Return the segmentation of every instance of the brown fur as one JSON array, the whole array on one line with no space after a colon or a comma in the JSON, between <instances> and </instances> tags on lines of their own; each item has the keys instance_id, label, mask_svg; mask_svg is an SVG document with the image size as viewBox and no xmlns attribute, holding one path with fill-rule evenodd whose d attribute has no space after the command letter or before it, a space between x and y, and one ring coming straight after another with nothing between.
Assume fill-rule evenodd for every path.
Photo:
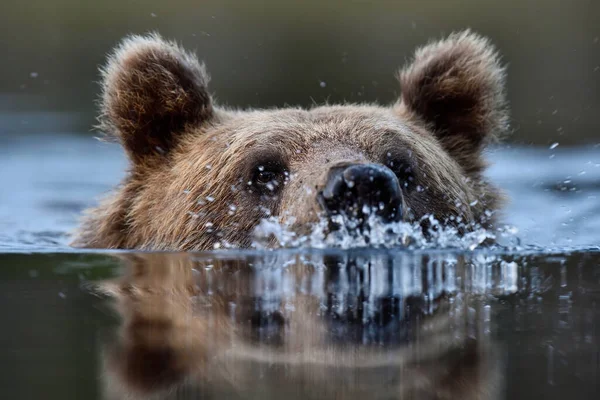
<instances>
[{"instance_id":1,"label":"brown fur","mask_svg":"<svg viewBox=\"0 0 600 400\"><path fill-rule=\"evenodd\" d=\"M109 59L108 66L104 69L101 128L121 141L131 161L131 170L118 190L97 208L89 211L74 242L78 247L190 250L208 249L221 242L244 247L250 246L252 230L264 216L273 215L284 221L293 221L292 228L299 233L305 232L321 215L316 196L330 167L350 162L387 164L390 154L393 161L411 166L414 180L400 181L407 184L404 196L410 211L405 218L417 219L429 213L445 223L454 224L458 221L489 226L492 221L484 211L499 208L499 192L482 178L484 164L481 153L486 143L507 129L503 87L504 71L488 41L467 31L417 50L414 62L400 73L402 96L395 106L357 105L324 106L307 110L291 108L267 110L232 111L214 106L207 90L208 77L196 58L157 36L127 38ZM248 184L258 166L269 162L283 165L288 173L284 186L261 197Z\"/></svg>"},{"instance_id":2,"label":"brown fur","mask_svg":"<svg viewBox=\"0 0 600 400\"><path fill-rule=\"evenodd\" d=\"M208 77L203 66L199 64L196 58L182 50L174 43L163 42L157 34L146 37L134 36L124 41L109 58L107 66L102 70L103 88L99 128L119 139L136 165L154 158L160 159L160 155L171 150L180 134L188 124L198 124L209 119L213 112L210 97L207 92Z\"/></svg>"},{"instance_id":3,"label":"brown fur","mask_svg":"<svg viewBox=\"0 0 600 400\"><path fill-rule=\"evenodd\" d=\"M150 254L125 255L125 273L115 280L100 283L99 289L114 299L117 312L122 318L119 334L106 348L104 355L105 386L112 399L195 398L193 394L219 393L221 398L229 391L243 398L284 398L286 394L305 399L341 398L464 399L496 399L502 391L500 358L488 334L482 333L481 319L472 314L482 312L483 303L464 292L461 300L440 296L435 306L412 300L427 295L433 288L398 293L400 313L398 330L407 330L407 336L382 346L380 342L364 344L361 336L336 338L337 329L354 328L365 321L358 315L354 321L351 312L339 309L335 297L344 303L365 304L364 294L373 293L373 310L378 313L379 296L388 297L376 289L376 278L366 278L362 281L351 280L353 265L350 259L314 256L309 263L298 261L282 269L277 260L224 258L214 260L198 259L185 254ZM408 255L394 259L396 271L410 276L433 261ZM458 280L468 283L470 266L460 261L452 266ZM377 316L365 332L386 329ZM387 271L384 265L373 265L373 271L378 268ZM445 256L433 260L441 266ZM335 269L340 275L329 276ZM383 256L383 264L391 261Z\"/></svg>"},{"instance_id":4,"label":"brown fur","mask_svg":"<svg viewBox=\"0 0 600 400\"><path fill-rule=\"evenodd\" d=\"M432 43L416 51L413 62L400 72L399 77L402 88L401 102L399 106L401 114L411 113L432 129L434 134L445 148L461 165L466 173L473 174L482 173L483 165L479 157L475 157L484 145L506 132L508 125L508 117L504 91L505 81L505 71L494 48L487 39L480 37L468 31L452 34L444 41Z\"/></svg>"}]
</instances>

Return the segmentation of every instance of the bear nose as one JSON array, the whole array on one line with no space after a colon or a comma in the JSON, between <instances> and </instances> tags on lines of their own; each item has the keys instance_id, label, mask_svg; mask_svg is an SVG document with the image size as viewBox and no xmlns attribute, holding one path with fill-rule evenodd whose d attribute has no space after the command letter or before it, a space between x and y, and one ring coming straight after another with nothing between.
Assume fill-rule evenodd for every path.
<instances>
[{"instance_id":1,"label":"bear nose","mask_svg":"<svg viewBox=\"0 0 600 400\"><path fill-rule=\"evenodd\" d=\"M399 182L395 174L388 168L382 165L374 164L356 164L354 165L332 168L328 175L326 185L319 195L320 204L329 215L344 214L348 217L360 220L369 212L373 212L386 222L399 221L402 217L402 194Z\"/></svg>"}]
</instances>

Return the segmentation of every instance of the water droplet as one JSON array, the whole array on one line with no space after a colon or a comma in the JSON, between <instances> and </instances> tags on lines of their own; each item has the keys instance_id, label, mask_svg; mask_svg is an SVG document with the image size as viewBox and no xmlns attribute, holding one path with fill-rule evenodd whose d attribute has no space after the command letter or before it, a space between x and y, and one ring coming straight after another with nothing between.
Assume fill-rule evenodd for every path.
<instances>
[{"instance_id":1,"label":"water droplet","mask_svg":"<svg viewBox=\"0 0 600 400\"><path fill-rule=\"evenodd\" d=\"M321 88L325 88L327 84L325 83L327 82L322 81L321 80L319 84Z\"/></svg>"},{"instance_id":2,"label":"water droplet","mask_svg":"<svg viewBox=\"0 0 600 400\"><path fill-rule=\"evenodd\" d=\"M559 146L559 143L557 142L554 143L548 148L552 150L553 149L554 149Z\"/></svg>"}]
</instances>

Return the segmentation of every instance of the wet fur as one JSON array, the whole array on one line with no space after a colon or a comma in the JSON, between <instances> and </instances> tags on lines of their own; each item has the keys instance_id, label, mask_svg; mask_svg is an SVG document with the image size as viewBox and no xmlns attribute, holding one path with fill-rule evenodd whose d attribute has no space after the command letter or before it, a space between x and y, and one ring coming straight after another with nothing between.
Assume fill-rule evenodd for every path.
<instances>
[{"instance_id":1,"label":"wet fur","mask_svg":"<svg viewBox=\"0 0 600 400\"><path fill-rule=\"evenodd\" d=\"M320 217L315 197L330 167L346 162L368 162L383 163L386 153L400 154L416 166L415 180L424 191L412 191L404 196L414 219L430 213L444 223L464 222L489 227L495 222L484 211L499 209L501 202L499 191L482 177L485 166L482 151L486 144L507 130L507 116L504 89L504 70L494 49L487 40L466 30L418 49L412 62L399 72L402 95L394 106L358 105L323 106L307 110L293 108L238 111L215 106L208 91L208 76L196 57L155 34L145 37L135 36L125 39L110 57L103 71L100 128L123 145L130 159L130 171L119 187L98 207L88 211L73 243L77 247L171 250L205 250L223 242L242 247L250 246L253 228L266 216L274 215L285 221L293 219L292 230L302 233ZM293 176L275 200L258 199L247 192L248 172L263 158L272 155L285 162Z\"/></svg>"}]
</instances>

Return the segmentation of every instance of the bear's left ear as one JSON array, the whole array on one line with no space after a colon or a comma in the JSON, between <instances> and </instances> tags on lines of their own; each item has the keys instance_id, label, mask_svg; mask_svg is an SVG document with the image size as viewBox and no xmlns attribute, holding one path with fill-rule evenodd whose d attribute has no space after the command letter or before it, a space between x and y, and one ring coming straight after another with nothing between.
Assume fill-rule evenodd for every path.
<instances>
[{"instance_id":1,"label":"bear's left ear","mask_svg":"<svg viewBox=\"0 0 600 400\"><path fill-rule=\"evenodd\" d=\"M204 69L195 56L184 51L176 43L163 40L157 33L146 36L131 36L123 40L110 57L107 64L102 70L102 88L100 124L99 128L106 133L116 136L127 152L134 165L149 165L166 154L176 145L180 135L188 125L204 123L213 117L212 101L207 89L209 79Z\"/></svg>"},{"instance_id":2,"label":"bear's left ear","mask_svg":"<svg viewBox=\"0 0 600 400\"><path fill-rule=\"evenodd\" d=\"M506 131L508 127L508 115L504 91L505 71L494 48L487 39L468 31L451 34L447 39L429 44L417 50L412 62L400 71L401 95L399 109L401 114L415 117L431 129L444 148L467 170L477 166L473 160L488 141Z\"/></svg>"}]
</instances>

